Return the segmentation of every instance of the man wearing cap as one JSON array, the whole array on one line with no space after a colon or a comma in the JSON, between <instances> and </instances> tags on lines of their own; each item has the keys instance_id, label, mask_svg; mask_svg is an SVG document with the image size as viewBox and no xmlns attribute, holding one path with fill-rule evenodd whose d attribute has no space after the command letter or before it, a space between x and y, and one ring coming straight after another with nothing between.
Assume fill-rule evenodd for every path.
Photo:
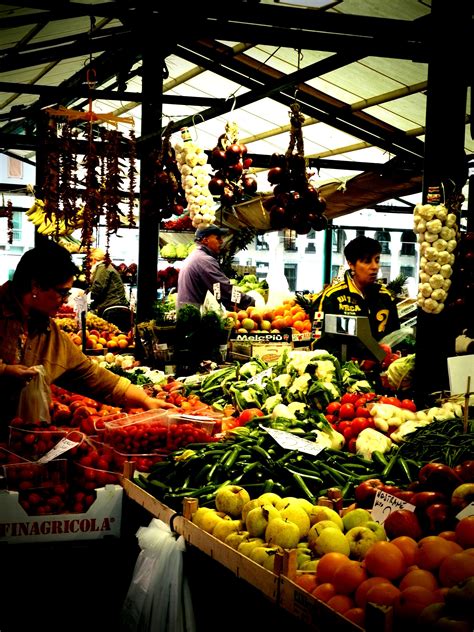
<instances>
[{"instance_id":1,"label":"man wearing cap","mask_svg":"<svg viewBox=\"0 0 474 632\"><path fill-rule=\"evenodd\" d=\"M229 310L233 309L235 302L231 300L232 286L228 277L222 272L217 258L223 246L223 237L228 231L213 224L195 230L195 239L197 246L184 261L180 269L178 279L177 302L178 308L186 304L192 304L198 306L203 305L207 291L214 295L215 284L219 284L220 296L219 301ZM237 306L242 309L255 304L255 298L243 293Z\"/></svg>"}]
</instances>

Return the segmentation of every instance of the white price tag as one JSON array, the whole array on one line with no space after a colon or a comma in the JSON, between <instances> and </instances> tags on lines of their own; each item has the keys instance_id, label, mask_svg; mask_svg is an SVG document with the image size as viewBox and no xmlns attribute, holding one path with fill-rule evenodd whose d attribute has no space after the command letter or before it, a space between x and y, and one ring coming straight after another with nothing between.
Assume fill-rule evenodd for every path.
<instances>
[{"instance_id":1,"label":"white price tag","mask_svg":"<svg viewBox=\"0 0 474 632\"><path fill-rule=\"evenodd\" d=\"M270 377L272 374L272 369L271 367L253 376L247 380L247 385L256 384L262 385L263 380L266 378Z\"/></svg>"},{"instance_id":2,"label":"white price tag","mask_svg":"<svg viewBox=\"0 0 474 632\"><path fill-rule=\"evenodd\" d=\"M415 506L392 495L380 490L377 490L373 506L371 510L371 513L373 520L381 524L385 521L389 514L393 511L401 509L406 509L413 512L415 511Z\"/></svg>"},{"instance_id":3,"label":"white price tag","mask_svg":"<svg viewBox=\"0 0 474 632\"><path fill-rule=\"evenodd\" d=\"M471 503L461 510L456 516L457 519L461 520L462 518L474 515L474 502L471 502Z\"/></svg>"},{"instance_id":4,"label":"white price tag","mask_svg":"<svg viewBox=\"0 0 474 632\"><path fill-rule=\"evenodd\" d=\"M241 292L238 288L238 287L234 285L232 286L231 295L231 302L238 304L240 303L241 297Z\"/></svg>"},{"instance_id":5,"label":"white price tag","mask_svg":"<svg viewBox=\"0 0 474 632\"><path fill-rule=\"evenodd\" d=\"M213 294L215 299L218 300L221 298L221 291L220 284L221 283L217 282L213 284Z\"/></svg>"},{"instance_id":6,"label":"white price tag","mask_svg":"<svg viewBox=\"0 0 474 632\"><path fill-rule=\"evenodd\" d=\"M324 448L324 446L320 446L315 443L287 432L266 427L259 425L264 430L283 448L291 450L296 450L315 456L319 454Z\"/></svg>"},{"instance_id":7,"label":"white price tag","mask_svg":"<svg viewBox=\"0 0 474 632\"><path fill-rule=\"evenodd\" d=\"M36 461L39 463L46 463L50 461L71 449L80 443L66 438L62 438L55 446L39 459Z\"/></svg>"}]
</instances>

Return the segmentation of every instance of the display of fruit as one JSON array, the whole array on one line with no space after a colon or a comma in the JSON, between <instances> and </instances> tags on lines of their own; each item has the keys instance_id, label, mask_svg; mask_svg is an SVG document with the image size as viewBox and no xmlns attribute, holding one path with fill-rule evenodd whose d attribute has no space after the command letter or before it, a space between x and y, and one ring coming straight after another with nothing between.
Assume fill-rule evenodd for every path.
<instances>
[{"instance_id":1,"label":"display of fruit","mask_svg":"<svg viewBox=\"0 0 474 632\"><path fill-rule=\"evenodd\" d=\"M83 213L83 207L77 213L73 224L66 225L64 219L57 219L53 212L50 217L46 216L43 200L35 199L34 203L26 213L27 219L34 224L38 233L47 236L64 236L69 235L82 226L84 222Z\"/></svg>"}]
</instances>

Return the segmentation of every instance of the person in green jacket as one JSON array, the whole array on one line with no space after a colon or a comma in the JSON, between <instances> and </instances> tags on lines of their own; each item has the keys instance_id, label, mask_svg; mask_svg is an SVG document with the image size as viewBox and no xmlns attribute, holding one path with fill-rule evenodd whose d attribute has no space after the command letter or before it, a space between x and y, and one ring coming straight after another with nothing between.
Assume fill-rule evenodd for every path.
<instances>
[{"instance_id":1,"label":"person in green jacket","mask_svg":"<svg viewBox=\"0 0 474 632\"><path fill-rule=\"evenodd\" d=\"M383 283L377 280L380 264L381 245L377 240L364 236L359 236L348 243L343 251L349 267L345 272L343 280L333 285L328 286L320 295L317 310L326 314L332 314L348 316L368 316L372 335L376 340L380 340L390 332L400 329L400 323L395 298ZM318 348L334 351L341 343L324 333L314 346ZM369 357L362 344L355 339L350 346L353 354L357 357Z\"/></svg>"},{"instance_id":2,"label":"person in green jacket","mask_svg":"<svg viewBox=\"0 0 474 632\"><path fill-rule=\"evenodd\" d=\"M108 320L107 315L103 312L108 308L117 306L126 307L130 306L126 296L124 285L119 273L111 262L107 261L106 254L101 248L95 248L91 254L92 272L90 292L90 297L91 301L90 306L91 311Z\"/></svg>"}]
</instances>

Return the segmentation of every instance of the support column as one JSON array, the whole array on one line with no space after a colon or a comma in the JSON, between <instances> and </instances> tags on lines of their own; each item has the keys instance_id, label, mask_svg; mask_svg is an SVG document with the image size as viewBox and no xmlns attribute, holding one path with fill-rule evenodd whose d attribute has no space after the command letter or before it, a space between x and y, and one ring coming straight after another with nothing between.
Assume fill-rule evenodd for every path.
<instances>
[{"instance_id":1,"label":"support column","mask_svg":"<svg viewBox=\"0 0 474 632\"><path fill-rule=\"evenodd\" d=\"M443 0L432 0L430 35L428 42L430 46L427 97L424 171L423 180L423 203L427 202L428 187L439 187L445 200L456 191L460 192L467 179L467 172L464 145L467 89L470 55L468 51L469 39L468 29L471 23L471 8L469 3L457 2L447 3ZM418 308L416 339L416 373L415 395L418 405L425 405L429 393L449 388L447 357L454 355L454 329L447 309L437 315L429 314Z\"/></svg>"},{"instance_id":2,"label":"support column","mask_svg":"<svg viewBox=\"0 0 474 632\"><path fill-rule=\"evenodd\" d=\"M142 80L142 116L141 135L144 140L139 143L138 150L140 161L140 197L138 271L137 276L137 323L150 319L152 315L152 308L157 298L157 281L159 226L159 210L153 205L152 186L154 174L154 154L159 148L161 144L161 134L155 133L162 128L162 101L160 97L162 93L163 77L162 78L163 58L155 33L145 33L143 35Z\"/></svg>"}]
</instances>

